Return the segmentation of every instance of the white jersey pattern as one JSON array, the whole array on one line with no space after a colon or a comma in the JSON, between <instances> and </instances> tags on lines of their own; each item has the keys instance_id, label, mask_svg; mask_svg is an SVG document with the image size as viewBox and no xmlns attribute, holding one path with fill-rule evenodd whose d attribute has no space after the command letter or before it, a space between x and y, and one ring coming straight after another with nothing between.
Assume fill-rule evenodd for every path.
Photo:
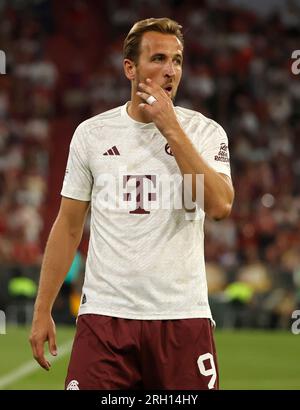
<instances>
[{"instance_id":1,"label":"white jersey pattern","mask_svg":"<svg viewBox=\"0 0 300 410\"><path fill-rule=\"evenodd\" d=\"M157 197L150 195L160 175L181 175L175 157L171 155L167 142L153 123L145 124L134 121L127 113L125 105L95 116L81 123L76 129L71 143L66 173L61 194L66 197L84 201L91 201L91 220L90 237L82 299L79 314L93 313L123 318L152 320L159 319L212 318L208 300L204 255L203 225L205 214L201 209L197 210L198 218L187 218L185 209L170 209L138 207L134 211L118 207L111 209L103 207L99 198L104 187L100 178L106 173L122 183L126 193L127 184L131 178L131 197L137 180L134 176L139 176L149 191L144 193L154 204ZM220 125L197 112L179 107L175 107L176 114L185 132L206 162L217 171L230 176L228 144L226 133Z\"/></svg>"}]
</instances>

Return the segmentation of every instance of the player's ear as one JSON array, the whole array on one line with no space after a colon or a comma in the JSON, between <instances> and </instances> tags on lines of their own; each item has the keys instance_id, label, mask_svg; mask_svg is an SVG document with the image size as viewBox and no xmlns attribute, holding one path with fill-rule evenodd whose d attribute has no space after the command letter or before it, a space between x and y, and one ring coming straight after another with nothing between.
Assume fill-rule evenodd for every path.
<instances>
[{"instance_id":1,"label":"player's ear","mask_svg":"<svg viewBox=\"0 0 300 410\"><path fill-rule=\"evenodd\" d=\"M132 60L128 59L124 59L123 62L124 72L126 77L131 81L135 79L136 71L136 66L134 62Z\"/></svg>"}]
</instances>

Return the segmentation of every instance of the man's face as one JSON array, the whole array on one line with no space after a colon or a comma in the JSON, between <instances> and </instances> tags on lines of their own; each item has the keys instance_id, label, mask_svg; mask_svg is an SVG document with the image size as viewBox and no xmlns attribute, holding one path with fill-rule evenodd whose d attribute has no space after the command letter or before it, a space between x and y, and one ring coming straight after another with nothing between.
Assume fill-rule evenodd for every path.
<instances>
[{"instance_id":1,"label":"man's face","mask_svg":"<svg viewBox=\"0 0 300 410\"><path fill-rule=\"evenodd\" d=\"M140 53L136 67L136 75L133 84L134 87L137 91L139 82L145 82L146 78L149 78L154 81L165 90L166 94L173 100L175 98L178 86L180 82L182 74L183 48L180 42L175 35L161 33L152 31L144 33L140 45Z\"/></svg>"}]
</instances>

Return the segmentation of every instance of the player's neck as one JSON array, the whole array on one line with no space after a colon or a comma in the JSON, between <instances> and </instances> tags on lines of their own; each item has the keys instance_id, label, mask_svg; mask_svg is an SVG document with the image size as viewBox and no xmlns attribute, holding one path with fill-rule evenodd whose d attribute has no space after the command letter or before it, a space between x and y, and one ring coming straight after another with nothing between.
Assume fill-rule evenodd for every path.
<instances>
[{"instance_id":1,"label":"player's neck","mask_svg":"<svg viewBox=\"0 0 300 410\"><path fill-rule=\"evenodd\" d=\"M140 108L139 105L141 102L141 100L134 97L133 97L131 101L128 103L127 108L127 112L130 117L134 120L143 123L150 123L151 121L146 115L142 113Z\"/></svg>"}]
</instances>

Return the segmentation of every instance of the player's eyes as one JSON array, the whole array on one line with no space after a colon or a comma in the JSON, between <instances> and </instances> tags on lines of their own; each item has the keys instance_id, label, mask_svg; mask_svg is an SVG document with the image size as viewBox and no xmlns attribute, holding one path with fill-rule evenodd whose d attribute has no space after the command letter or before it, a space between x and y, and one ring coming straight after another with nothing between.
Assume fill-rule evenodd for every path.
<instances>
[{"instance_id":1,"label":"player's eyes","mask_svg":"<svg viewBox=\"0 0 300 410\"><path fill-rule=\"evenodd\" d=\"M162 55L157 55L152 58L152 62L153 61L161 62L165 60L165 57ZM173 63L180 66L182 65L182 59L178 57L173 60Z\"/></svg>"},{"instance_id":2,"label":"player's eyes","mask_svg":"<svg viewBox=\"0 0 300 410\"><path fill-rule=\"evenodd\" d=\"M179 65L182 65L182 61L179 57L178 59L175 59L175 63Z\"/></svg>"}]
</instances>

